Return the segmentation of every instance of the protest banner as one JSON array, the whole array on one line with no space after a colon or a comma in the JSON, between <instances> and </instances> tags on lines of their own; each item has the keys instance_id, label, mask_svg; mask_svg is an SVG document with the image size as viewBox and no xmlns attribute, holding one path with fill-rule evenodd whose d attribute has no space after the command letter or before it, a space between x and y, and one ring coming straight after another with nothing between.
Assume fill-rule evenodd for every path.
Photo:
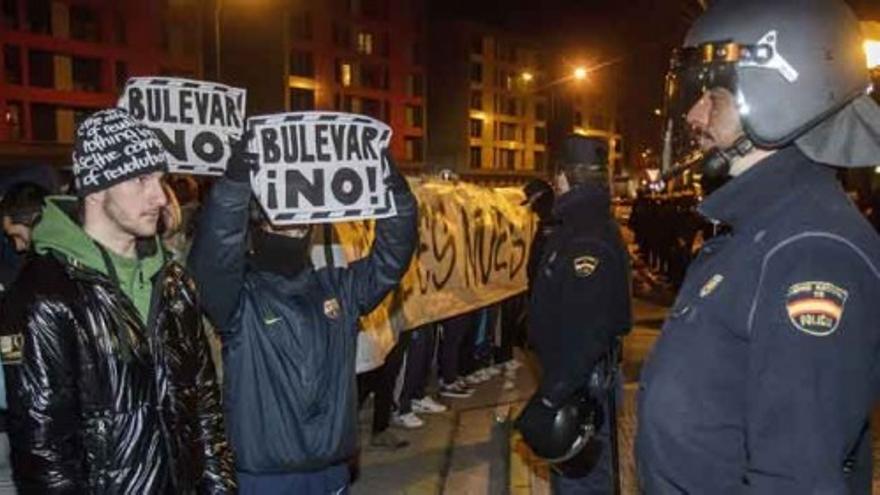
<instances>
[{"instance_id":1,"label":"protest banner","mask_svg":"<svg viewBox=\"0 0 880 495\"><path fill-rule=\"evenodd\" d=\"M129 79L118 102L117 106L126 110L133 117L149 126L155 131L165 147L171 172L201 175L223 175L230 152L230 139L240 139L243 131L246 100L246 90L215 83L176 78L143 77Z\"/></svg>"},{"instance_id":2,"label":"protest banner","mask_svg":"<svg viewBox=\"0 0 880 495\"><path fill-rule=\"evenodd\" d=\"M248 148L259 156L260 167L252 182L256 197L274 225L335 222L389 217L397 213L393 200L384 183L388 171L385 154L393 132L388 125L366 116L335 112L296 112L248 118L248 126L254 132Z\"/></svg>"},{"instance_id":3,"label":"protest banner","mask_svg":"<svg viewBox=\"0 0 880 495\"><path fill-rule=\"evenodd\" d=\"M493 304L525 291L527 286L526 268L530 245L536 225L533 213L520 204L525 197L519 188L486 188L471 184L432 180L410 182L419 204L419 243L412 263L397 289L374 311L362 319L362 329L375 335L373 340L389 347L382 351L387 352L394 343L392 328L408 330ZM335 235L348 261L352 262L368 254L373 236L373 223L366 221L335 224Z\"/></svg>"}]
</instances>

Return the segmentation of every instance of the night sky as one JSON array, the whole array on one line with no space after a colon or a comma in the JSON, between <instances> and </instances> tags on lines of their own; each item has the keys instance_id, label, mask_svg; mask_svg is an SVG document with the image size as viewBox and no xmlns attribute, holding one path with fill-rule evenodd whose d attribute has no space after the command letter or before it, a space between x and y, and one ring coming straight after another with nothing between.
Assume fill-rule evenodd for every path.
<instances>
[{"instance_id":1,"label":"night sky","mask_svg":"<svg viewBox=\"0 0 880 495\"><path fill-rule=\"evenodd\" d=\"M660 123L653 110L662 106L663 82L671 51L683 38L689 25L701 11L699 0L430 0L432 16L472 20L537 38L545 46L552 46L565 58L554 62L561 64L617 60L613 70L615 79L620 82L619 111L621 129L630 156L648 147L656 148L660 138ZM848 0L862 19L880 19L880 0Z\"/></svg>"}]
</instances>

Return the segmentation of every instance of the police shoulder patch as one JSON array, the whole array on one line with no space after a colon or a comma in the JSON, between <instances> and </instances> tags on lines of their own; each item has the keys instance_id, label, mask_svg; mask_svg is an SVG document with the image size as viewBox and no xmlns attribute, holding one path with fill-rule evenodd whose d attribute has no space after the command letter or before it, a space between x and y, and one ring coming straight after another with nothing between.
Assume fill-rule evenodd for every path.
<instances>
[{"instance_id":1,"label":"police shoulder patch","mask_svg":"<svg viewBox=\"0 0 880 495\"><path fill-rule=\"evenodd\" d=\"M804 281L792 285L788 288L786 296L786 309L791 323L799 330L810 335L819 336L828 336L835 332L844 313L845 304L848 297L848 291L830 282L818 281Z\"/></svg>"},{"instance_id":2,"label":"police shoulder patch","mask_svg":"<svg viewBox=\"0 0 880 495\"><path fill-rule=\"evenodd\" d=\"M573 264L574 271L577 276L583 278L588 277L594 273L599 264L599 259L593 256L586 255L577 257L574 259Z\"/></svg>"}]
</instances>

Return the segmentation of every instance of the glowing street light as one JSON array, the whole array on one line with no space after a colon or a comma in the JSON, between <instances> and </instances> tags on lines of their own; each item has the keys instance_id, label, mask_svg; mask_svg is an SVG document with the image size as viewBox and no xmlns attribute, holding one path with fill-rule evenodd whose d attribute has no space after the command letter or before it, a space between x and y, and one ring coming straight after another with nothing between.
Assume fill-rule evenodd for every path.
<instances>
[{"instance_id":1,"label":"glowing street light","mask_svg":"<svg viewBox=\"0 0 880 495\"><path fill-rule=\"evenodd\" d=\"M524 82L528 83L534 80L534 75L531 73L526 71L521 74L521 77Z\"/></svg>"},{"instance_id":2,"label":"glowing street light","mask_svg":"<svg viewBox=\"0 0 880 495\"><path fill-rule=\"evenodd\" d=\"M573 75L576 80L582 80L586 79L587 75L587 69L583 67L577 67L574 71Z\"/></svg>"},{"instance_id":3,"label":"glowing street light","mask_svg":"<svg viewBox=\"0 0 880 495\"><path fill-rule=\"evenodd\" d=\"M864 49L866 53L867 57L867 64L869 69L880 69L880 41L876 40L866 40L864 43Z\"/></svg>"}]
</instances>

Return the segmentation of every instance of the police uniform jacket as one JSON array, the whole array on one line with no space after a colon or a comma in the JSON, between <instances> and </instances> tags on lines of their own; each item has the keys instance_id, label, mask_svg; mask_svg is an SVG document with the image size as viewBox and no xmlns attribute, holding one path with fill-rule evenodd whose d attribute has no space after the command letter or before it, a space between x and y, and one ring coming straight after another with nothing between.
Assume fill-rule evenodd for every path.
<instances>
[{"instance_id":1,"label":"police uniform jacket","mask_svg":"<svg viewBox=\"0 0 880 495\"><path fill-rule=\"evenodd\" d=\"M855 471L871 467L860 455L869 453L870 436L861 443L877 387L880 308L880 239L849 201L830 168L811 161L793 146L777 152L712 194L699 209L703 215L732 229L708 242L693 263L643 373L639 395L639 424L636 449L640 475L645 493L754 493L763 494L856 493L844 465L857 458Z\"/></svg>"},{"instance_id":2,"label":"police uniform jacket","mask_svg":"<svg viewBox=\"0 0 880 495\"><path fill-rule=\"evenodd\" d=\"M590 185L580 185L558 198L553 214L558 222L546 242L533 284L529 315L530 341L534 344L544 372L538 393L555 404L560 402L585 385L592 369L608 350L615 337L627 333L631 325L629 281L629 260L616 223L610 216L610 198L604 189Z\"/></svg>"}]
</instances>

